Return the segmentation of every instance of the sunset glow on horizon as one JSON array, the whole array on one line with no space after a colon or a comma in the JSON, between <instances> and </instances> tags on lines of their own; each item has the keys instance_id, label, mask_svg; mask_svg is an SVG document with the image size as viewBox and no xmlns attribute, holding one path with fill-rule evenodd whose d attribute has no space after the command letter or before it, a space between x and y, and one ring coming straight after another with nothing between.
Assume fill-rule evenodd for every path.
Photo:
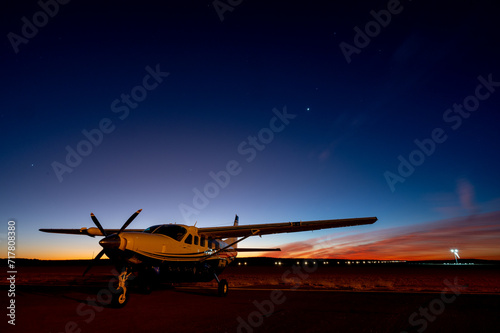
<instances>
[{"instance_id":1,"label":"sunset glow on horizon","mask_svg":"<svg viewBox=\"0 0 500 333\"><path fill-rule=\"evenodd\" d=\"M454 258L449 249L458 248L462 260L472 259L493 260L500 260L500 249L497 245L500 238L500 212L494 212L436 221L405 227L399 227L368 232L356 233L352 235L344 235L338 231L345 228L329 230L328 235L311 239L308 232L296 233L305 240L275 246L281 248L281 252L258 252L253 254L244 252L237 254L239 258L251 257L298 258L303 258L359 260L401 260L414 261L437 260L450 260ZM27 253L26 259L54 260L67 260L92 259L96 252L76 250L69 247L62 252L54 249L39 249L36 254L31 256ZM240 243L239 247L246 247L250 239ZM273 235L264 236L272 243Z\"/></svg>"},{"instance_id":2,"label":"sunset glow on horizon","mask_svg":"<svg viewBox=\"0 0 500 333\"><path fill-rule=\"evenodd\" d=\"M330 258L341 259L406 260L410 261L433 260L449 260L454 259L453 253L450 256L450 249L458 248L462 260L469 259L500 260L500 248L497 243L500 238L500 212L445 220L418 225L408 228L397 228L366 233L362 233L350 236L326 238L315 238L283 245L280 254L274 256L282 258ZM273 256L272 252L262 256Z\"/></svg>"}]
</instances>

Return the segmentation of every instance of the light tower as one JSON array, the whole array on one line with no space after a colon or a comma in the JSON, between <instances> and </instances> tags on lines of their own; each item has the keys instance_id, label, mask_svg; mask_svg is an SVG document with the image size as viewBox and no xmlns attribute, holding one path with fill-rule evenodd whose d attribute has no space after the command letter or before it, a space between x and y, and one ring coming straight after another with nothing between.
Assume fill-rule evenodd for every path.
<instances>
[{"instance_id":1,"label":"light tower","mask_svg":"<svg viewBox=\"0 0 500 333\"><path fill-rule=\"evenodd\" d=\"M453 253L455 258L456 264L458 264L458 262L457 258L460 258L458 254L458 249L451 249L450 251Z\"/></svg>"}]
</instances>

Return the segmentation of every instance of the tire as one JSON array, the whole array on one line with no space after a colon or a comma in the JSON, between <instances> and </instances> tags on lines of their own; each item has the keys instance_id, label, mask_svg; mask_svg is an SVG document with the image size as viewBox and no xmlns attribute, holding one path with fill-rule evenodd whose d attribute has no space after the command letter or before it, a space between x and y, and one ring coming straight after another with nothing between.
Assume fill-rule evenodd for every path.
<instances>
[{"instance_id":1,"label":"tire","mask_svg":"<svg viewBox=\"0 0 500 333\"><path fill-rule=\"evenodd\" d=\"M218 294L220 297L224 297L227 296L228 290L228 284L226 280L225 279L221 279L218 285Z\"/></svg>"},{"instance_id":2,"label":"tire","mask_svg":"<svg viewBox=\"0 0 500 333\"><path fill-rule=\"evenodd\" d=\"M128 301L129 297L129 296L128 292L123 292L123 288L120 288L120 289L115 292L117 293L113 293L111 303L112 306L116 308L121 308L125 306Z\"/></svg>"}]
</instances>

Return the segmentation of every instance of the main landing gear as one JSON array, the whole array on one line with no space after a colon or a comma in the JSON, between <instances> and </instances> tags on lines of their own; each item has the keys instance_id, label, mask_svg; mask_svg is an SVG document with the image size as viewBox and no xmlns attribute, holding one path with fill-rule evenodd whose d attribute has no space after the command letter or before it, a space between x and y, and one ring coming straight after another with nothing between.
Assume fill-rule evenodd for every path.
<instances>
[{"instance_id":1,"label":"main landing gear","mask_svg":"<svg viewBox=\"0 0 500 333\"><path fill-rule=\"evenodd\" d=\"M112 296L111 305L115 307L120 308L124 306L128 301L128 297L129 297L127 290L127 281L132 273L133 272L129 272L129 269L125 268L118 277L118 281L116 289L112 292Z\"/></svg>"},{"instance_id":2,"label":"main landing gear","mask_svg":"<svg viewBox=\"0 0 500 333\"><path fill-rule=\"evenodd\" d=\"M220 297L224 297L227 296L228 290L228 283L225 279L219 280L219 279L216 273L214 271L214 276L218 284L218 294Z\"/></svg>"}]
</instances>

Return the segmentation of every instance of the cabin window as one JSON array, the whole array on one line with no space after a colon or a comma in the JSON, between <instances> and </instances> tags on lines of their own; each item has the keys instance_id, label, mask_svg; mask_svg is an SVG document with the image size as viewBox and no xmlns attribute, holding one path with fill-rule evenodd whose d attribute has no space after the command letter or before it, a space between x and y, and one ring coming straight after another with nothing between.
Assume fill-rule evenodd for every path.
<instances>
[{"instance_id":1,"label":"cabin window","mask_svg":"<svg viewBox=\"0 0 500 333\"><path fill-rule=\"evenodd\" d=\"M211 238L209 238L208 241L208 247L212 249L216 248L215 247L215 244L213 243L215 243L213 239Z\"/></svg>"},{"instance_id":2,"label":"cabin window","mask_svg":"<svg viewBox=\"0 0 500 333\"><path fill-rule=\"evenodd\" d=\"M192 244L192 239L193 241L192 237L193 238L191 234L189 234L186 239L185 242L187 244Z\"/></svg>"},{"instance_id":3,"label":"cabin window","mask_svg":"<svg viewBox=\"0 0 500 333\"><path fill-rule=\"evenodd\" d=\"M202 236L200 239L200 246L204 247L205 245L205 237Z\"/></svg>"},{"instance_id":4,"label":"cabin window","mask_svg":"<svg viewBox=\"0 0 500 333\"><path fill-rule=\"evenodd\" d=\"M198 245L199 239L198 235L197 237L196 235L194 238L194 245Z\"/></svg>"}]
</instances>

